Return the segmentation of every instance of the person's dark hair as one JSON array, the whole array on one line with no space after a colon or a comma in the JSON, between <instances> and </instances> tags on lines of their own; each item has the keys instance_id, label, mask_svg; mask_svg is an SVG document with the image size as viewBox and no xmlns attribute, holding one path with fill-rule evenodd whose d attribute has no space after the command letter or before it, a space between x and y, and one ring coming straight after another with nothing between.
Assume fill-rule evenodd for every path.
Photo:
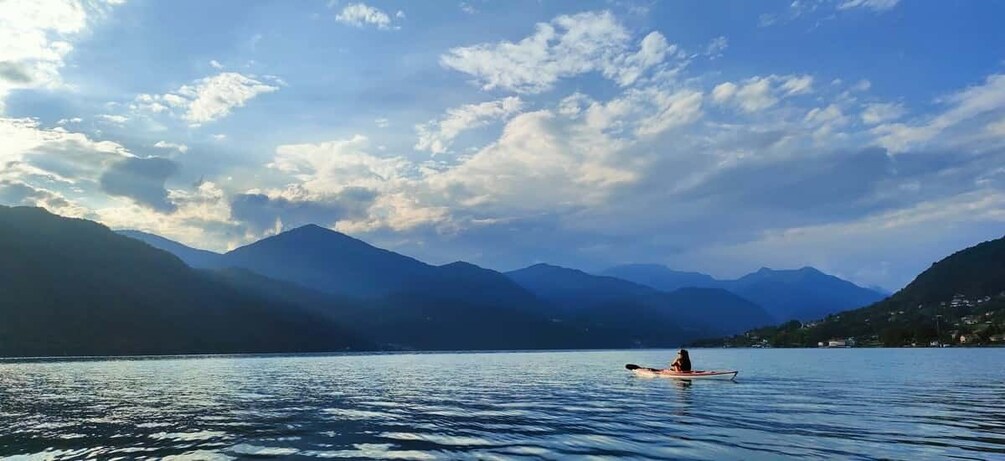
<instances>
[{"instance_id":1,"label":"person's dark hair","mask_svg":"<svg viewBox=\"0 0 1005 461\"><path fill-rule=\"evenodd\" d=\"M691 364L688 352L686 349L679 349L679 355L681 356L681 360L680 369L683 371L691 371Z\"/></svg>"}]
</instances>

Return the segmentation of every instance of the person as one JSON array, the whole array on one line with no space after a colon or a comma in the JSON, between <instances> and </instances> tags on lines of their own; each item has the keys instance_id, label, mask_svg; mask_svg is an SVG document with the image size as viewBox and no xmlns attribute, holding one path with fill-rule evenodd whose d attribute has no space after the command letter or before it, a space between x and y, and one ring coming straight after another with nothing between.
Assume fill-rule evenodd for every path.
<instances>
[{"instance_id":1,"label":"person","mask_svg":"<svg viewBox=\"0 0 1005 461\"><path fill-rule=\"evenodd\" d=\"M689 357L688 351L684 349L680 349L676 358L670 366L670 370L674 371L683 372L688 372L692 371L691 364Z\"/></svg>"}]
</instances>

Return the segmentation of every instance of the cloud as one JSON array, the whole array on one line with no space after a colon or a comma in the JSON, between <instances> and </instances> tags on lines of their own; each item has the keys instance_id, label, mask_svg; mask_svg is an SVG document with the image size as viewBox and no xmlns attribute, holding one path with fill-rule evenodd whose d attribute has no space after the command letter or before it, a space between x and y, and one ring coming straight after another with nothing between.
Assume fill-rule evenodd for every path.
<instances>
[{"instance_id":1,"label":"cloud","mask_svg":"<svg viewBox=\"0 0 1005 461\"><path fill-rule=\"evenodd\" d=\"M135 203L159 213L175 211L176 207L169 199L169 193L164 186L165 180L178 172L178 165L170 160L154 157L141 159L117 142L95 140L82 133L71 132L62 127L48 129L41 127L36 120L0 118L0 139L4 139L4 148L0 150L0 182L6 184L6 200L14 200L14 192L21 194L18 203L42 206L59 213L92 218L108 200L108 195L126 197Z\"/></svg>"},{"instance_id":2,"label":"cloud","mask_svg":"<svg viewBox=\"0 0 1005 461\"><path fill-rule=\"evenodd\" d=\"M711 60L717 59L723 56L723 52L728 48L728 39L724 36L719 36L710 41L705 50L705 55Z\"/></svg>"},{"instance_id":3,"label":"cloud","mask_svg":"<svg viewBox=\"0 0 1005 461\"><path fill-rule=\"evenodd\" d=\"M881 12L889 10L895 7L899 2L899 0L843 0L837 7L838 10L847 10L859 8L869 9L877 12Z\"/></svg>"},{"instance_id":4,"label":"cloud","mask_svg":"<svg viewBox=\"0 0 1005 461\"><path fill-rule=\"evenodd\" d=\"M901 104L891 103L873 103L866 104L860 116L863 123L874 125L898 119L905 114L905 109Z\"/></svg>"},{"instance_id":5,"label":"cloud","mask_svg":"<svg viewBox=\"0 0 1005 461\"><path fill-rule=\"evenodd\" d=\"M128 117L120 115L105 114L101 114L96 116L100 120L106 121L106 122L117 125L121 125L130 120Z\"/></svg>"},{"instance_id":6,"label":"cloud","mask_svg":"<svg viewBox=\"0 0 1005 461\"><path fill-rule=\"evenodd\" d=\"M25 118L16 119L8 118L0 118L0 139L3 139L3 147L0 152L0 172L22 180L29 177L51 184L55 183L79 186L95 180L105 166L117 160L132 155L122 145L109 141L96 141L81 133L70 132L61 127L50 129L42 128L37 120Z\"/></svg>"},{"instance_id":7,"label":"cloud","mask_svg":"<svg viewBox=\"0 0 1005 461\"><path fill-rule=\"evenodd\" d=\"M813 77L806 75L799 76L793 75L781 76L771 75L766 77L753 77L746 80L739 85L731 82L725 82L716 86L713 90L713 101L720 104L725 104L731 102L746 112L758 112L776 105L781 98L810 93L812 89Z\"/></svg>"},{"instance_id":8,"label":"cloud","mask_svg":"<svg viewBox=\"0 0 1005 461\"><path fill-rule=\"evenodd\" d=\"M216 60L210 60L209 64L212 67L219 70L219 69L223 69L224 67L221 63Z\"/></svg>"},{"instance_id":9,"label":"cloud","mask_svg":"<svg viewBox=\"0 0 1005 461\"><path fill-rule=\"evenodd\" d=\"M334 227L339 220L345 218L357 218L365 213L375 198L375 192L362 188L348 188L336 194L328 197L323 201L299 200L257 193L238 194L232 197L230 204L231 217L248 225L257 232L272 230L276 232L308 224L318 224L328 227Z\"/></svg>"},{"instance_id":10,"label":"cloud","mask_svg":"<svg viewBox=\"0 0 1005 461\"><path fill-rule=\"evenodd\" d=\"M381 190L386 183L408 174L415 167L402 157L378 157L368 153L369 141L365 136L357 135L352 138L312 144L295 144L278 146L273 160L268 166L273 169L290 175L299 180L307 192L315 198L337 193L347 187L358 187Z\"/></svg>"},{"instance_id":11,"label":"cloud","mask_svg":"<svg viewBox=\"0 0 1005 461\"><path fill-rule=\"evenodd\" d=\"M917 120L912 123L885 123L876 126L871 132L877 137L875 143L896 153L904 152L913 147L924 145L936 139L937 136L956 130L975 131L969 124L986 122L988 118L996 115L1005 115L1005 74L994 74L987 77L984 82L954 93L937 101L947 108L942 112L925 119ZM952 139L959 140L959 136L940 136L945 143Z\"/></svg>"},{"instance_id":12,"label":"cloud","mask_svg":"<svg viewBox=\"0 0 1005 461\"><path fill-rule=\"evenodd\" d=\"M81 2L73 0L7 0L0 3L0 113L4 108L4 100L11 91L36 88L55 88L63 86L59 71L65 64L65 58L74 49L71 41L85 31L91 22L109 8L110 3L100 2Z\"/></svg>"},{"instance_id":13,"label":"cloud","mask_svg":"<svg viewBox=\"0 0 1005 461\"><path fill-rule=\"evenodd\" d=\"M759 16L758 27L767 27L788 23L804 17L812 17L816 20L818 25L823 21L833 20L837 18L836 13L843 13L858 10L868 10L878 14L891 10L898 4L900 0L793 0L785 11L780 12L763 14Z\"/></svg>"},{"instance_id":14,"label":"cloud","mask_svg":"<svg viewBox=\"0 0 1005 461\"><path fill-rule=\"evenodd\" d=\"M197 125L214 121L229 115L234 108L243 107L247 102L261 94L277 91L282 83L275 78L260 78L233 72L224 72L217 75L196 80L192 84L182 86L176 91L159 95L149 94L141 94L136 97L132 105L133 109L157 114L162 113L171 113L179 116L193 125ZM267 79L274 83L268 83L261 81Z\"/></svg>"},{"instance_id":15,"label":"cloud","mask_svg":"<svg viewBox=\"0 0 1005 461\"><path fill-rule=\"evenodd\" d=\"M498 100L475 104L470 104L454 108L448 110L444 117L415 126L419 138L414 147L417 150L423 150L438 154L446 153L450 148L451 143L458 135L465 131L487 125L496 120L503 120L522 110L523 102L519 97L508 97Z\"/></svg>"},{"instance_id":16,"label":"cloud","mask_svg":"<svg viewBox=\"0 0 1005 461\"><path fill-rule=\"evenodd\" d=\"M385 30L391 28L392 19L388 14L377 8L361 3L350 3L344 7L336 16L336 21L345 24L351 25L356 27L373 26L381 30ZM398 11L394 16L399 19L404 18L404 12Z\"/></svg>"},{"instance_id":17,"label":"cloud","mask_svg":"<svg viewBox=\"0 0 1005 461\"><path fill-rule=\"evenodd\" d=\"M484 90L499 88L519 93L538 93L549 90L561 79L593 72L597 72L621 86L627 86L636 82L649 70L657 67L676 51L676 45L670 45L660 33L652 32L641 40L637 49L633 51L631 33L608 11L559 16L547 23L538 23L534 34L515 43L506 41L454 48L441 56L440 61L443 66L471 75Z\"/></svg>"},{"instance_id":18,"label":"cloud","mask_svg":"<svg viewBox=\"0 0 1005 461\"><path fill-rule=\"evenodd\" d=\"M475 14L479 11L469 2L462 1L458 5L461 10L465 13L470 14Z\"/></svg>"},{"instance_id":19,"label":"cloud","mask_svg":"<svg viewBox=\"0 0 1005 461\"><path fill-rule=\"evenodd\" d=\"M184 144L165 142L167 141L159 141L153 145L154 147L164 149L173 149L179 151L177 152L185 153L189 150L188 146Z\"/></svg>"},{"instance_id":20,"label":"cloud","mask_svg":"<svg viewBox=\"0 0 1005 461\"><path fill-rule=\"evenodd\" d=\"M139 204L147 206L157 211L170 213L176 210L177 206L168 199L168 192L164 186L166 180L178 172L178 164L168 159L156 157L145 158L129 157L120 160L111 165L100 177L101 190L108 194L130 198Z\"/></svg>"}]
</instances>

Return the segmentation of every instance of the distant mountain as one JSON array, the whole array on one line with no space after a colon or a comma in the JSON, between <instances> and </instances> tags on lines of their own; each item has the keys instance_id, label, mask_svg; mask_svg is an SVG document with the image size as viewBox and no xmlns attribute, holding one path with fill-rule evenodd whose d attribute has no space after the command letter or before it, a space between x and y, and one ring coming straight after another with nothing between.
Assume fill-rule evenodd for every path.
<instances>
[{"instance_id":1,"label":"distant mountain","mask_svg":"<svg viewBox=\"0 0 1005 461\"><path fill-rule=\"evenodd\" d=\"M222 262L222 255L211 251L196 249L157 235L145 232L134 230L118 230L117 233L134 239L142 241L156 248L166 251L175 255L192 268L215 268L220 266Z\"/></svg>"},{"instance_id":2,"label":"distant mountain","mask_svg":"<svg viewBox=\"0 0 1005 461\"><path fill-rule=\"evenodd\" d=\"M618 278L593 275L579 270L546 264L538 264L504 274L521 286L543 299L568 308L576 308L636 297L656 294L658 290Z\"/></svg>"},{"instance_id":3,"label":"distant mountain","mask_svg":"<svg viewBox=\"0 0 1005 461\"><path fill-rule=\"evenodd\" d=\"M367 298L380 297L411 288L420 282L436 278L436 267L394 252L378 248L344 234L315 225L307 225L278 234L228 252L223 255L222 263L224 267L244 268L269 277L292 282L321 291Z\"/></svg>"},{"instance_id":4,"label":"distant mountain","mask_svg":"<svg viewBox=\"0 0 1005 461\"><path fill-rule=\"evenodd\" d=\"M58 217L38 208L0 207L0 356L33 356L324 351L370 347L327 318L288 304L268 302L240 291L190 267L171 254L113 232L91 221Z\"/></svg>"},{"instance_id":5,"label":"distant mountain","mask_svg":"<svg viewBox=\"0 0 1005 461\"><path fill-rule=\"evenodd\" d=\"M794 270L775 270L764 268L735 280L717 280L706 274L674 271L664 266L648 264L638 264L612 267L601 274L616 277L665 291L686 287L723 288L764 307L778 322L794 319L805 320L820 318L830 314L864 306L885 298L887 294L859 286L810 267Z\"/></svg>"},{"instance_id":6,"label":"distant mountain","mask_svg":"<svg viewBox=\"0 0 1005 461\"><path fill-rule=\"evenodd\" d=\"M710 331L733 332L773 323L772 317L761 307L728 291L716 288L684 288L667 293L653 288L612 277L593 275L578 270L543 264L505 273L513 280L541 298L563 307L579 318L604 319L604 324L619 328L632 328L641 334L648 330L661 331L682 330L685 336L701 335Z\"/></svg>"},{"instance_id":7,"label":"distant mountain","mask_svg":"<svg viewBox=\"0 0 1005 461\"><path fill-rule=\"evenodd\" d=\"M858 286L852 283L824 273L811 267L806 267L796 270L773 270L764 268L735 280L721 282L721 287L763 306L780 322L794 319L803 321L822 318L827 315L868 305L885 298L884 294Z\"/></svg>"},{"instance_id":8,"label":"distant mountain","mask_svg":"<svg viewBox=\"0 0 1005 461\"><path fill-rule=\"evenodd\" d=\"M909 285L886 299L866 307L829 316L821 321L805 324L790 322L776 327L760 329L738 337L703 342L708 345L717 344L747 345L757 340L777 346L814 346L820 342L835 338L853 338L861 345L875 345L898 346L909 344L926 345L933 341L945 343L991 343L1005 331L1005 238L999 238L958 252L934 264L915 278Z\"/></svg>"},{"instance_id":9,"label":"distant mountain","mask_svg":"<svg viewBox=\"0 0 1005 461\"><path fill-rule=\"evenodd\" d=\"M675 271L663 265L657 264L631 264L615 266L601 272L600 275L610 276L644 285L664 291L673 291L681 288L694 287L703 288L718 287L720 282L709 275L696 272Z\"/></svg>"},{"instance_id":10,"label":"distant mountain","mask_svg":"<svg viewBox=\"0 0 1005 461\"><path fill-rule=\"evenodd\" d=\"M461 350L626 347L632 345L625 337L614 334L588 334L587 330L572 323L556 322L539 313L531 312L518 306L502 305L488 306L460 300L451 293L439 298L427 293L398 293L380 299L354 300L315 290L297 284L268 278L243 269L226 269L216 274L235 288L278 302L301 306L352 328L383 349L424 350ZM532 298L527 302L538 302Z\"/></svg>"}]
</instances>

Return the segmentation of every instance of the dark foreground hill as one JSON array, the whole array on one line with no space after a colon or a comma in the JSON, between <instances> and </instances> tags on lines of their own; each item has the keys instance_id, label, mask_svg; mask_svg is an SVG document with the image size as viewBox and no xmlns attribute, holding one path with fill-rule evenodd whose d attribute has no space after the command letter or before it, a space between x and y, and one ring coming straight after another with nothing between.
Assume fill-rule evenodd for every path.
<instances>
[{"instance_id":1,"label":"dark foreground hill","mask_svg":"<svg viewBox=\"0 0 1005 461\"><path fill-rule=\"evenodd\" d=\"M829 316L819 321L805 323L791 322L775 327L760 329L736 337L702 342L707 345L746 345L762 343L778 346L814 346L823 341L851 338L859 345L881 345L890 346L942 344L982 344L1003 343L1002 335L1005 331L1005 237L965 249L943 259L919 275L906 287L884 300L867 307Z\"/></svg>"},{"instance_id":2,"label":"dark foreground hill","mask_svg":"<svg viewBox=\"0 0 1005 461\"><path fill-rule=\"evenodd\" d=\"M367 342L357 339L329 319L288 304L269 302L239 291L189 267L173 255L121 235L90 221L58 217L38 208L0 206L0 356L41 356L260 352L327 351L369 347Z\"/></svg>"}]
</instances>

